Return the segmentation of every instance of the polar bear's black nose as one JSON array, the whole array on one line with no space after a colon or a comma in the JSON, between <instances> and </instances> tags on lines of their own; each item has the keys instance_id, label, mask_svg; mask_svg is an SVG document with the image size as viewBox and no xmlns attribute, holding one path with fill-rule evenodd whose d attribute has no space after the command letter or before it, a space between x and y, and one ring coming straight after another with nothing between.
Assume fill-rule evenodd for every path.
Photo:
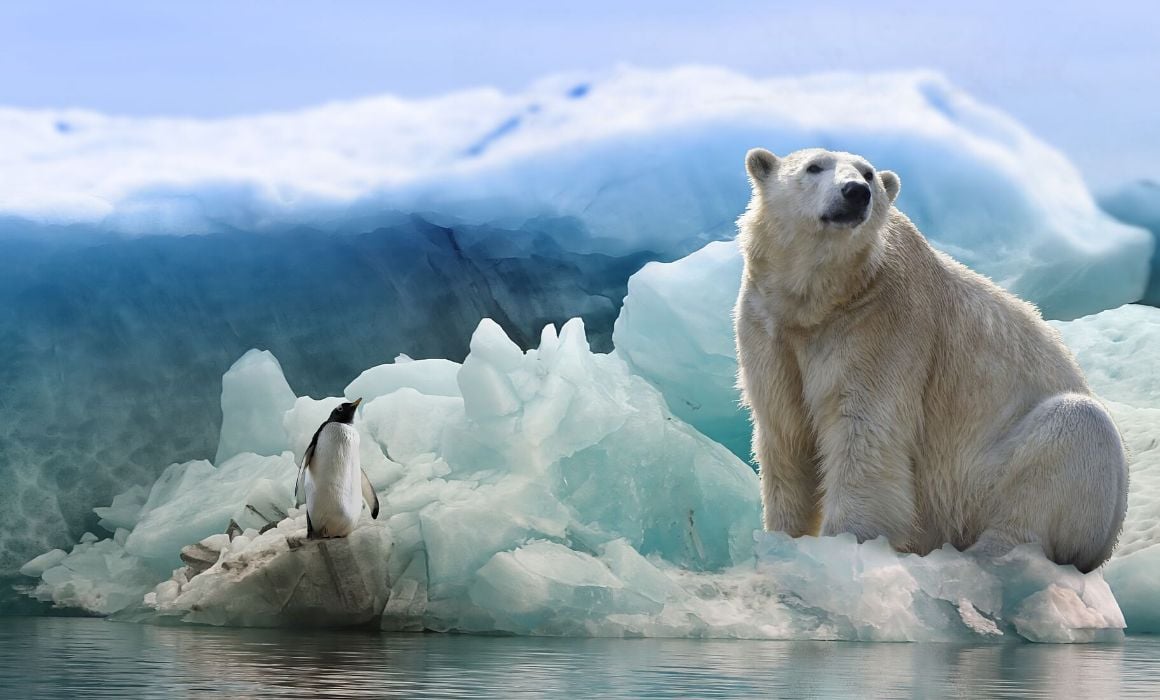
<instances>
[{"instance_id":1,"label":"polar bear's black nose","mask_svg":"<svg viewBox=\"0 0 1160 700\"><path fill-rule=\"evenodd\" d=\"M864 206L870 201L871 193L869 186L865 182L850 181L843 185L841 191L845 200L853 204Z\"/></svg>"}]
</instances>

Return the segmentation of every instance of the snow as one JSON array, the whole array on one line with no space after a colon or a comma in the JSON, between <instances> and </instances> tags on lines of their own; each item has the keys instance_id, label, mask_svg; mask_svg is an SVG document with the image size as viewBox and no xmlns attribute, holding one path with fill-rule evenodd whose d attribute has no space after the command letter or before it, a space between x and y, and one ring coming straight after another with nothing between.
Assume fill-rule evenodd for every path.
<instances>
[{"instance_id":1,"label":"snow","mask_svg":"<svg viewBox=\"0 0 1160 700\"><path fill-rule=\"evenodd\" d=\"M947 547L926 557L896 554L884 539L859 544L850 536L792 539L780 533L761 533L757 477L748 465L671 414L658 391L632 372L618 354L592 353L579 320L544 328L538 348L522 352L495 322L484 320L472 336L469 355L454 373L457 392L445 381L453 363L428 363L422 377L408 357L364 373L364 384L394 389L365 400L353 424L364 436L363 463L381 495L378 521L366 514L346 540L305 541L305 513L289 506L294 469L291 450L274 456L240 453L217 467L200 461L171 466L142 500L136 491L119 498L104 516L132 526L106 539L87 536L68 553L55 549L27 563L23 574L39 579L32 593L41 600L132 620L245 626L378 624L384 629L585 636L658 636L799 639L1086 642L1119 639L1125 620L1100 572L1085 575L1050 563L1034 547L1024 547L995 562L981 561ZM256 400L254 417L266 424L280 415L288 449L300 451L318 423L342 397L297 398L290 409ZM258 398L287 383L279 373L262 372L268 387L250 385ZM424 394L406 381L444 391Z\"/></svg>"},{"instance_id":2,"label":"snow","mask_svg":"<svg viewBox=\"0 0 1160 700\"><path fill-rule=\"evenodd\" d=\"M1104 399L1141 408L1160 408L1160 376L1146 370L1160 362L1160 312L1154 307L1139 305L1127 305L1116 309L1078 319L1070 323L1051 322L1075 356L1092 388Z\"/></svg>"}]
</instances>

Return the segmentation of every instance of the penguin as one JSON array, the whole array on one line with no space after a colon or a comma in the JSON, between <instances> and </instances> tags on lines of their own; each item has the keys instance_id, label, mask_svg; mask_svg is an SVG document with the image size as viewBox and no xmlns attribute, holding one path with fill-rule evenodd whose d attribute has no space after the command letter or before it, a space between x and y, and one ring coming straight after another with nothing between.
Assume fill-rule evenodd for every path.
<instances>
[{"instance_id":1,"label":"penguin","mask_svg":"<svg viewBox=\"0 0 1160 700\"><path fill-rule=\"evenodd\" d=\"M362 398L337 406L315 433L303 457L295 489L295 506L303 501L300 494L304 494L307 510L307 539L346 537L356 527L364 500L370 508L372 517L377 519L379 504L376 492L360 464L360 436L351 423Z\"/></svg>"}]
</instances>

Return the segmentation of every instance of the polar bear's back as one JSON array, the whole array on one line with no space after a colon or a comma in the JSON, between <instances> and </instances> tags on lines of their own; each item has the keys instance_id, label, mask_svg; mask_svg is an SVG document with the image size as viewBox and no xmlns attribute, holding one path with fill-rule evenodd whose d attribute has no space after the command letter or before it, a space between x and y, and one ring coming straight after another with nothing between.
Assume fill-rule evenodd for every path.
<instances>
[{"instance_id":1,"label":"polar bear's back","mask_svg":"<svg viewBox=\"0 0 1160 700\"><path fill-rule=\"evenodd\" d=\"M911 249L906 256L893 256L883 272L910 288L909 313L927 318L935 345L932 361L932 377L967 394L984 387L1000 388L1005 404L1013 392L1027 395L1028 402L1063 392L1091 394L1076 361L1056 331L1044 321L1036 308L945 254L933 249L904 215L894 211L890 226L892 243ZM925 276L915 274L918 267L929 268Z\"/></svg>"},{"instance_id":2,"label":"polar bear's back","mask_svg":"<svg viewBox=\"0 0 1160 700\"><path fill-rule=\"evenodd\" d=\"M921 373L923 435L915 465L916 487L939 516L938 522L924 523L933 547L944 541L969 543L982 525L973 521L989 491L1006 467L995 451L1024 416L1045 399L1060 394L1091 394L1078 366L1056 332L1032 306L944 254L933 249L905 216L894 210L889 227L889 245L897 247L897 255L890 255L881 273L893 293L881 312L905 317L904 337L891 340L904 345L928 337L925 366L894 367L898 381L914 381Z\"/></svg>"}]
</instances>

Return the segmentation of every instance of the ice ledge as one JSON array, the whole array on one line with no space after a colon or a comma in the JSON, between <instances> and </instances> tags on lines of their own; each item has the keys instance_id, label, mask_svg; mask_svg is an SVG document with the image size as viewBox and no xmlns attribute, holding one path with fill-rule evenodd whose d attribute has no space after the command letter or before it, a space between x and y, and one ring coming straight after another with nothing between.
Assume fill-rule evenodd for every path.
<instances>
[{"instance_id":1,"label":"ice ledge","mask_svg":"<svg viewBox=\"0 0 1160 700\"><path fill-rule=\"evenodd\" d=\"M366 523L344 539L306 540L305 515L285 519L262 534L251 530L230 540L215 536L202 541L197 548L205 553L218 555L216 561L203 571L192 561L143 597L145 606L155 611L158 619L175 618L183 622L199 624L266 627L293 626L345 627L377 622L389 597L387 566L394 542L387 528Z\"/></svg>"},{"instance_id":2,"label":"ice ledge","mask_svg":"<svg viewBox=\"0 0 1160 700\"><path fill-rule=\"evenodd\" d=\"M397 549L389 527L367 520L346 540L305 541L304 516L293 516L262 534L209 538L198 546L218 557L204 572L187 565L144 597L157 618L191 623L238 626L347 626L373 624L392 631L448 631L579 636L786 639L834 639L868 641L999 641L1013 639L1059 643L1119 641L1125 620L1103 576L1051 564L1034 546L1024 546L996 561L985 563L948 546L924 557L895 553L884 539L858 544L852 536L791 538L781 533L755 533L756 555L752 561L715 572L692 572L655 557L643 557L624 540L614 540L588 554L560 542L536 539L494 555L468 578L455 596L430 587L426 550L408 552Z\"/></svg>"}]
</instances>

